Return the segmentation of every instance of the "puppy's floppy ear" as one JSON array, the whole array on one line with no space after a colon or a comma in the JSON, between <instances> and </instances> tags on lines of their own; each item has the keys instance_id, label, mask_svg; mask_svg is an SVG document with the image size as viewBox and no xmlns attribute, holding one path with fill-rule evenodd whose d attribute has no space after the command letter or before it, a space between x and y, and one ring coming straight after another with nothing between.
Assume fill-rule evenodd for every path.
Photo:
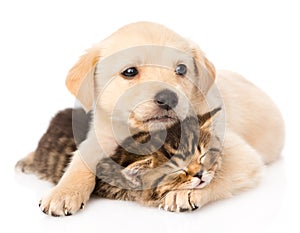
<instances>
[{"instance_id":1,"label":"puppy's floppy ear","mask_svg":"<svg viewBox=\"0 0 300 233\"><path fill-rule=\"evenodd\" d=\"M199 77L200 75L200 80L199 86L204 95L205 94L206 94L214 82L215 81L216 73L214 65L205 57L205 55L195 43L191 42L193 54L194 54L194 61Z\"/></svg>"},{"instance_id":2,"label":"puppy's floppy ear","mask_svg":"<svg viewBox=\"0 0 300 233\"><path fill-rule=\"evenodd\" d=\"M80 101L84 108L87 112L92 109L94 98L94 70L96 65L99 60L100 54L100 47L93 47L86 52L73 67L69 72L66 79L66 85L69 91Z\"/></svg>"}]
</instances>

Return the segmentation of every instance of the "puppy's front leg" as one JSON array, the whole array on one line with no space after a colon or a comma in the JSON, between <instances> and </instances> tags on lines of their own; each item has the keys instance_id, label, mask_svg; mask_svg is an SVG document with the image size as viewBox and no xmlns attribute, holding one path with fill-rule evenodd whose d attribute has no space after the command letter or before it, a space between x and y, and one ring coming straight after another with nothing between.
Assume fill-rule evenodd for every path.
<instances>
[{"instance_id":1,"label":"puppy's front leg","mask_svg":"<svg viewBox=\"0 0 300 233\"><path fill-rule=\"evenodd\" d=\"M65 173L59 182L40 202L40 207L43 212L53 216L57 216L70 215L74 213L84 206L93 190L95 185L95 177L94 173L90 170L81 157L79 151L75 151L72 161L69 166Z\"/></svg>"},{"instance_id":2,"label":"puppy's front leg","mask_svg":"<svg viewBox=\"0 0 300 233\"><path fill-rule=\"evenodd\" d=\"M224 143L222 164L220 169L216 174L216 176L209 185L202 189L182 190L176 190L168 192L160 204L160 207L166 210L171 211L179 212L197 209L210 202L231 197L241 191L254 187L259 182L263 165L262 159L260 155L240 137L233 133L227 132L226 138Z\"/></svg>"}]
</instances>

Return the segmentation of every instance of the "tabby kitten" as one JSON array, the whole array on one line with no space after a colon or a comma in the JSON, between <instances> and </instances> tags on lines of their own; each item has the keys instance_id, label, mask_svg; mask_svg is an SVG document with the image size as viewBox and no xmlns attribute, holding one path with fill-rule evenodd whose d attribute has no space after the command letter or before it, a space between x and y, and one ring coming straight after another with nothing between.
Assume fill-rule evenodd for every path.
<instances>
[{"instance_id":1,"label":"tabby kitten","mask_svg":"<svg viewBox=\"0 0 300 233\"><path fill-rule=\"evenodd\" d=\"M134 200L149 206L159 206L161 200L168 191L182 189L193 189L202 188L209 184L218 168L221 160L219 139L213 135L211 127L212 118L220 109L218 108L197 118L190 117L181 122L176 123L166 131L142 132L135 135L131 138L125 139L123 143L116 148L115 152L111 157L100 160L97 166L97 176L96 185L93 193L101 197L124 200ZM37 174L40 178L48 180L56 184L62 176L72 157L72 152L76 150L76 145L85 139L88 128L89 117L80 109L67 109L60 112L53 118L47 131L41 139L35 152L28 158L19 161L16 166L23 171ZM72 124L72 111L75 116L78 124ZM73 134L73 125L82 127Z\"/></svg>"},{"instance_id":2,"label":"tabby kitten","mask_svg":"<svg viewBox=\"0 0 300 233\"><path fill-rule=\"evenodd\" d=\"M212 122L212 118L220 109L218 108L197 118L193 117L188 117L183 121L177 123L167 130L167 135L164 135L162 130L151 134L144 132L133 136L134 140L137 144L127 139L117 148L115 153L111 157L100 160L97 166L97 181L94 193L102 197L114 199L136 201L148 206L159 206L166 193L172 190L189 189L199 189L204 187L209 184L220 166L221 160L221 144L217 137L213 135L211 126ZM129 152L132 146L138 151L140 145L141 152L150 151L155 151L142 156ZM163 145L156 151L151 149L160 143ZM147 146L143 146L143 143L151 142ZM184 211L187 209L181 209L178 211ZM192 209L197 209L194 205Z\"/></svg>"}]
</instances>

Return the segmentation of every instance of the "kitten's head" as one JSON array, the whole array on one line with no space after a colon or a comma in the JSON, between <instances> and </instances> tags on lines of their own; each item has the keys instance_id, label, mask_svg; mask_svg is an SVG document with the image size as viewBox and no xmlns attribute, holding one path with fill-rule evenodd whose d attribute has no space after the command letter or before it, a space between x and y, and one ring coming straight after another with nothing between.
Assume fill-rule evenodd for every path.
<instances>
[{"instance_id":1,"label":"kitten's head","mask_svg":"<svg viewBox=\"0 0 300 233\"><path fill-rule=\"evenodd\" d=\"M193 124L197 124L196 129L201 130L196 133L197 134L185 132L183 135L187 138L182 139L183 143L177 150L167 162L154 154L138 161L132 163L122 170L122 174L127 180L131 182L133 186L145 189L153 189L155 194L159 197L169 190L188 189L193 189L202 188L209 184L218 168L221 162L220 142L216 136L212 133L212 127L211 127L213 116L221 109L216 109L197 118L199 119L190 118L181 124L187 123L189 125L188 130L191 130ZM173 149L170 147L169 152ZM181 129L185 130L185 126Z\"/></svg>"},{"instance_id":2,"label":"kitten's head","mask_svg":"<svg viewBox=\"0 0 300 233\"><path fill-rule=\"evenodd\" d=\"M197 151L194 156L187 165L183 167L174 164L171 160L165 164L159 167L155 167L154 165L156 158L152 157L147 158L134 163L123 169L122 173L125 178L132 183L131 187L154 188L161 193L165 190L192 189L202 188L210 183L221 163L220 149L213 148L207 150L202 154Z\"/></svg>"}]
</instances>

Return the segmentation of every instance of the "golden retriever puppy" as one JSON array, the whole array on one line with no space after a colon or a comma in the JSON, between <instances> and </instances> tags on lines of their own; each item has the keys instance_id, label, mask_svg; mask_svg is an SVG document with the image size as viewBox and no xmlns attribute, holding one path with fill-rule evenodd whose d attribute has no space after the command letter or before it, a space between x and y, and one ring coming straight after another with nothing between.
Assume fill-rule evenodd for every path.
<instances>
[{"instance_id":1,"label":"golden retriever puppy","mask_svg":"<svg viewBox=\"0 0 300 233\"><path fill-rule=\"evenodd\" d=\"M224 160L221 171L210 185L201 190L176 190L169 192L160 205L163 208L173 211L182 208L186 209L201 206L211 201L228 197L240 191L254 186L259 180L261 170L264 164L274 161L280 155L284 139L284 126L280 113L269 97L256 87L237 74L227 71L216 71L213 65L195 43L190 41L161 25L148 22L138 22L123 27L104 40L92 47L84 54L70 71L67 77L66 84L71 93L77 97L87 112L93 110L93 120L86 140L81 143L65 173L59 183L40 201L40 208L46 213L57 216L74 213L85 206L95 186L95 171L97 162L105 156L110 156L119 143L126 137L142 130L154 130L172 125L177 119L183 119L189 115L203 113L214 107L222 105L223 112L220 116L219 125L215 126L224 140L223 148Z\"/></svg>"}]
</instances>

